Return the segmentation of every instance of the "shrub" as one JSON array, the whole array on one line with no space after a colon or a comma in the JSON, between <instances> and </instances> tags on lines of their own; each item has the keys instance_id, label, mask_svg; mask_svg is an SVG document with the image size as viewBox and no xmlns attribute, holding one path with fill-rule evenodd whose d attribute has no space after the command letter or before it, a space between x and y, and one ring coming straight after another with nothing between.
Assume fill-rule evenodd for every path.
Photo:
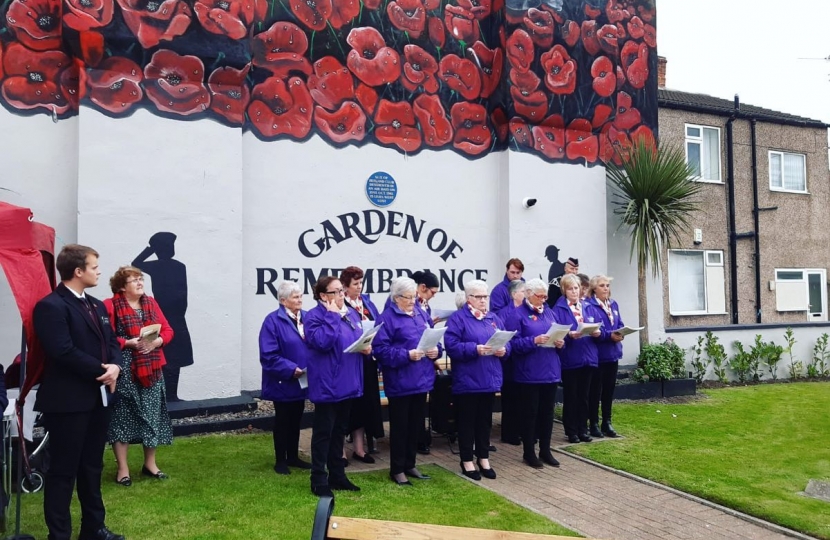
<instances>
[{"instance_id":1,"label":"shrub","mask_svg":"<svg viewBox=\"0 0 830 540\"><path fill-rule=\"evenodd\" d=\"M685 352L672 340L668 338L665 342L648 344L641 351L638 357L638 368L631 376L639 382L660 381L683 377L685 370Z\"/></svg>"},{"instance_id":2,"label":"shrub","mask_svg":"<svg viewBox=\"0 0 830 540\"><path fill-rule=\"evenodd\" d=\"M718 380L722 383L728 383L726 371L728 362L726 353L724 347L718 342L719 338L710 331L706 332L704 349L710 362L712 363L714 372Z\"/></svg>"},{"instance_id":3,"label":"shrub","mask_svg":"<svg viewBox=\"0 0 830 540\"><path fill-rule=\"evenodd\" d=\"M795 340L793 331L789 326L785 332L785 340L788 345L782 349L788 353L790 361L789 370L790 378L794 380L802 377L803 371L803 363L800 361L795 361L793 355L793 348L797 341Z\"/></svg>"},{"instance_id":4,"label":"shrub","mask_svg":"<svg viewBox=\"0 0 830 540\"><path fill-rule=\"evenodd\" d=\"M704 350L704 336L699 336L696 345L692 346L693 358L691 363L697 383L702 383L705 377L708 367L708 357L704 357L702 354Z\"/></svg>"},{"instance_id":5,"label":"shrub","mask_svg":"<svg viewBox=\"0 0 830 540\"><path fill-rule=\"evenodd\" d=\"M743 344L739 341L734 341L733 346L737 351L734 357L730 361L730 366L740 383L745 383L750 375L752 370L752 354L744 349Z\"/></svg>"},{"instance_id":6,"label":"shrub","mask_svg":"<svg viewBox=\"0 0 830 540\"><path fill-rule=\"evenodd\" d=\"M782 358L784 352L784 348L772 342L766 343L762 343L761 359L767 366L773 380L777 380L778 365Z\"/></svg>"},{"instance_id":7,"label":"shrub","mask_svg":"<svg viewBox=\"0 0 830 540\"><path fill-rule=\"evenodd\" d=\"M808 365L807 370L808 377L814 378L830 376L830 351L828 351L828 342L830 338L826 332L818 338L814 348L812 360Z\"/></svg>"},{"instance_id":8,"label":"shrub","mask_svg":"<svg viewBox=\"0 0 830 540\"><path fill-rule=\"evenodd\" d=\"M753 380L757 381L761 380L763 373L761 369L761 365L765 352L765 345L760 334L756 334L754 344L751 349L750 352L752 359L751 371Z\"/></svg>"}]
</instances>

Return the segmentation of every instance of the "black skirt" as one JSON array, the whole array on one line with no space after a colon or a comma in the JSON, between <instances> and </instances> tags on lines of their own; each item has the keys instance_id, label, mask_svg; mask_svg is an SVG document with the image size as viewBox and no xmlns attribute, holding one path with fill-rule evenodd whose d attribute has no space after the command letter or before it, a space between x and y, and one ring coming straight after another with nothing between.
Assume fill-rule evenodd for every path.
<instances>
[{"instance_id":1,"label":"black skirt","mask_svg":"<svg viewBox=\"0 0 830 540\"><path fill-rule=\"evenodd\" d=\"M380 438L385 437L378 379L378 369L376 361L370 356L364 356L363 361L364 395L352 401L349 428L350 432L360 428L365 428L367 437Z\"/></svg>"}]
</instances>

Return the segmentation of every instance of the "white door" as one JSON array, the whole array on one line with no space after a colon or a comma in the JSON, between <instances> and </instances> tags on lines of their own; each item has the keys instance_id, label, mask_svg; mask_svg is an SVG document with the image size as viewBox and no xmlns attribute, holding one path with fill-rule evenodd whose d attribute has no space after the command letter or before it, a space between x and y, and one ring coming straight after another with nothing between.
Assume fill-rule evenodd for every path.
<instances>
[{"instance_id":1,"label":"white door","mask_svg":"<svg viewBox=\"0 0 830 540\"><path fill-rule=\"evenodd\" d=\"M808 321L827 321L827 300L826 271L822 269L820 270L807 270L808 307Z\"/></svg>"}]
</instances>

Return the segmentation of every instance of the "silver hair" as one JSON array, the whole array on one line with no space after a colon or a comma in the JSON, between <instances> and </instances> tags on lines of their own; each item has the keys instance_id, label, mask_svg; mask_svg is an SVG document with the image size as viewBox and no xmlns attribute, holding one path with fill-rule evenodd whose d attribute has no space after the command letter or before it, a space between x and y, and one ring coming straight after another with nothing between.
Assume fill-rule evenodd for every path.
<instances>
[{"instance_id":1,"label":"silver hair","mask_svg":"<svg viewBox=\"0 0 830 540\"><path fill-rule=\"evenodd\" d=\"M302 290L297 282L293 281L284 281L279 284L278 289L278 293L277 297L280 302L287 300L295 293L298 293L302 294Z\"/></svg>"},{"instance_id":2,"label":"silver hair","mask_svg":"<svg viewBox=\"0 0 830 540\"><path fill-rule=\"evenodd\" d=\"M407 293L416 293L417 285L415 281L408 277L402 276L392 280L390 290L390 297L394 302L394 298L402 296Z\"/></svg>"},{"instance_id":3,"label":"silver hair","mask_svg":"<svg viewBox=\"0 0 830 540\"><path fill-rule=\"evenodd\" d=\"M486 282L482 280L471 280L464 284L465 295L468 296L471 294L471 291L482 291L486 293L488 292L488 286Z\"/></svg>"},{"instance_id":4,"label":"silver hair","mask_svg":"<svg viewBox=\"0 0 830 540\"><path fill-rule=\"evenodd\" d=\"M525 282L521 280L511 280L508 287L508 291L511 296L518 291L527 288Z\"/></svg>"},{"instance_id":5,"label":"silver hair","mask_svg":"<svg viewBox=\"0 0 830 540\"><path fill-rule=\"evenodd\" d=\"M539 278L535 278L530 280L526 283L526 290L532 291L534 292L539 291L543 291L546 293L548 289L548 284L543 280Z\"/></svg>"},{"instance_id":6,"label":"silver hair","mask_svg":"<svg viewBox=\"0 0 830 540\"><path fill-rule=\"evenodd\" d=\"M593 295L595 292L595 290L600 283L604 281L610 284L615 278L600 274L595 276L590 279L589 284L589 295Z\"/></svg>"}]
</instances>

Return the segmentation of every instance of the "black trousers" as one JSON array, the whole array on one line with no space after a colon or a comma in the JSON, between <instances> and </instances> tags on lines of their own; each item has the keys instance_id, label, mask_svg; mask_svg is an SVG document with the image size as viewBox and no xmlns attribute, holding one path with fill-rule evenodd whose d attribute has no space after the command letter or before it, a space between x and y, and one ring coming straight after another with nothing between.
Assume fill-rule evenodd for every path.
<instances>
[{"instance_id":1,"label":"black trousers","mask_svg":"<svg viewBox=\"0 0 830 540\"><path fill-rule=\"evenodd\" d=\"M519 416L521 420L521 433L525 459L535 455L535 440L538 435L539 441L539 456L551 456L550 446L554 419L554 402L558 383L534 384L517 383L517 390L519 394Z\"/></svg>"},{"instance_id":2,"label":"black trousers","mask_svg":"<svg viewBox=\"0 0 830 540\"><path fill-rule=\"evenodd\" d=\"M578 435L587 433L588 403L590 383L593 368L588 366L575 369L562 369L563 395L563 423L566 436Z\"/></svg>"},{"instance_id":3,"label":"black trousers","mask_svg":"<svg viewBox=\"0 0 830 540\"><path fill-rule=\"evenodd\" d=\"M349 417L352 400L344 400L336 403L315 403L315 407L312 430L311 449L312 464L311 475L311 486L325 486L329 484L329 479L342 480L346 478L342 457L344 445L344 439L349 427Z\"/></svg>"},{"instance_id":4,"label":"black trousers","mask_svg":"<svg viewBox=\"0 0 830 540\"><path fill-rule=\"evenodd\" d=\"M389 417L390 470L391 474L398 474L415 467L416 459L416 451L419 437L419 433L423 431L424 419L424 409L426 401L426 393L421 393L406 396L388 397Z\"/></svg>"},{"instance_id":5,"label":"black trousers","mask_svg":"<svg viewBox=\"0 0 830 540\"><path fill-rule=\"evenodd\" d=\"M589 419L591 423L595 424L599 423L599 411L601 402L602 422L610 422L612 415L612 405L614 396L614 392L617 380L618 362L614 362L600 363L598 368L596 368L592 376L589 394Z\"/></svg>"},{"instance_id":6,"label":"black trousers","mask_svg":"<svg viewBox=\"0 0 830 540\"><path fill-rule=\"evenodd\" d=\"M520 384L513 381L504 380L501 391L501 407L502 411L501 438L504 443L516 439L522 434L522 428L521 405L522 397L519 390Z\"/></svg>"},{"instance_id":7,"label":"black trousers","mask_svg":"<svg viewBox=\"0 0 830 540\"><path fill-rule=\"evenodd\" d=\"M494 392L481 393L453 394L457 418L456 422L458 433L459 450L461 461L473 461L474 455L481 459L489 459L489 452L490 430L492 419L492 411L494 399Z\"/></svg>"},{"instance_id":8,"label":"black trousers","mask_svg":"<svg viewBox=\"0 0 830 540\"><path fill-rule=\"evenodd\" d=\"M275 463L283 463L290 460L294 460L298 458L298 448L300 432L300 425L304 409L305 400L299 400L288 402L274 402L275 418L273 430L273 438L275 454Z\"/></svg>"},{"instance_id":9,"label":"black trousers","mask_svg":"<svg viewBox=\"0 0 830 540\"><path fill-rule=\"evenodd\" d=\"M105 509L101 494L101 479L103 467L103 454L107 438L107 431L110 419L110 409L100 406L91 411L75 413L44 413L44 425L49 434L52 451L50 467L46 475L44 497L44 516L49 533L48 540L70 540L72 532L70 506L76 481L81 510L81 535L92 535L105 524Z\"/></svg>"},{"instance_id":10,"label":"black trousers","mask_svg":"<svg viewBox=\"0 0 830 540\"><path fill-rule=\"evenodd\" d=\"M349 433L364 427L367 440L385 437L384 430L380 397L377 362L370 356L363 355L363 372L364 392L362 396L352 401L349 424Z\"/></svg>"},{"instance_id":11,"label":"black trousers","mask_svg":"<svg viewBox=\"0 0 830 540\"><path fill-rule=\"evenodd\" d=\"M165 386L166 400L169 402L181 401L177 394L180 376L180 370L181 368L168 365L164 365L162 369Z\"/></svg>"}]
</instances>

